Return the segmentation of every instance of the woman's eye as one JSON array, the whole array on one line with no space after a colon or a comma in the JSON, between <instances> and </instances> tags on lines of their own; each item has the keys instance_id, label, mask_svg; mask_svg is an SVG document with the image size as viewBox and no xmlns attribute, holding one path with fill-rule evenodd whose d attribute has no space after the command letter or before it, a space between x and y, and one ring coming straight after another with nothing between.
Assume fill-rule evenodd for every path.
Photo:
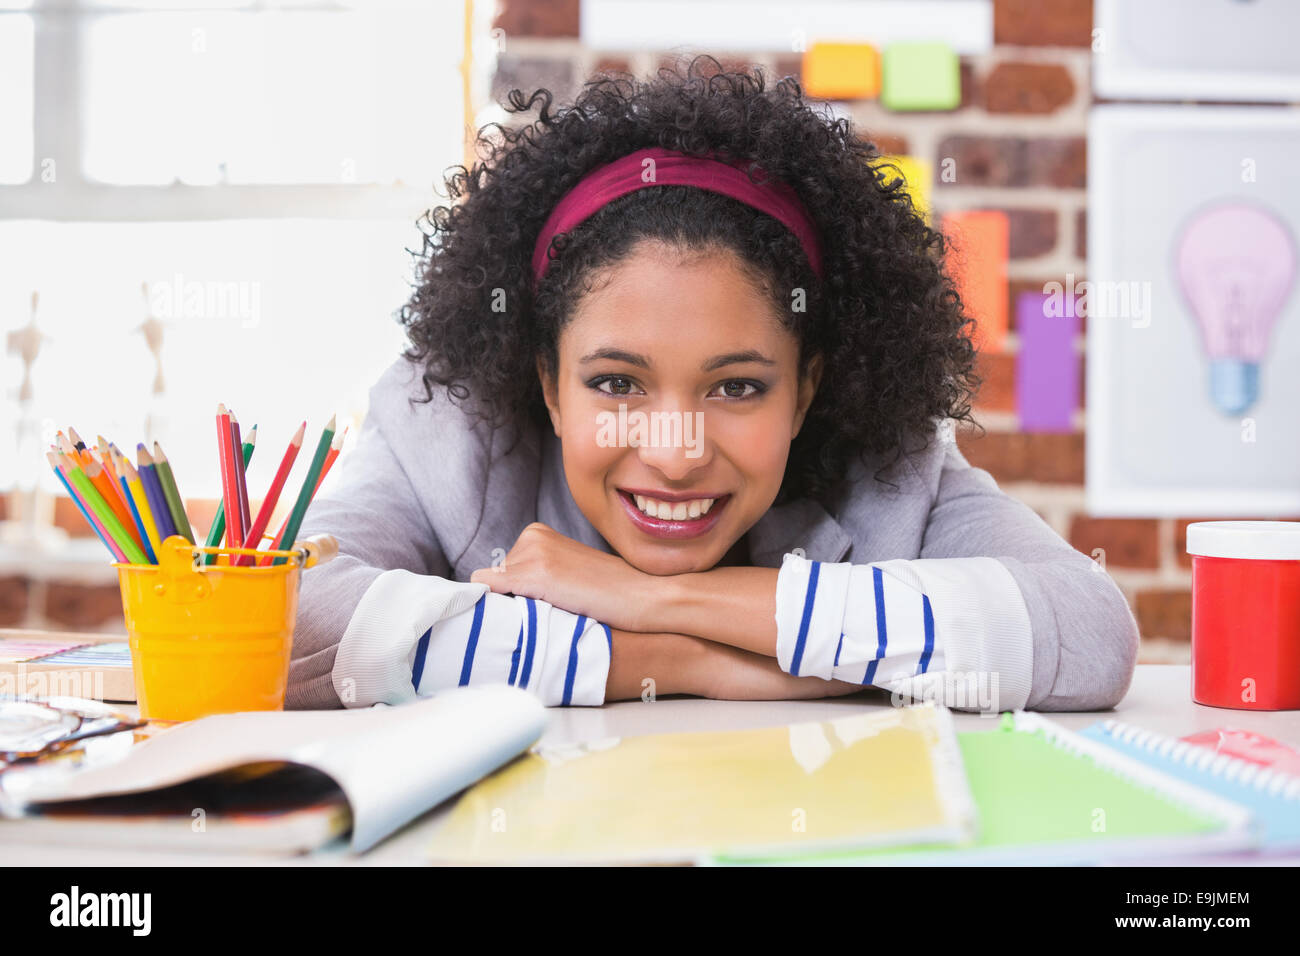
<instances>
[{"instance_id":1,"label":"woman's eye","mask_svg":"<svg viewBox=\"0 0 1300 956\"><path fill-rule=\"evenodd\" d=\"M590 383L593 388L606 394L617 395L630 395L635 386L631 379L620 376L605 376Z\"/></svg>"},{"instance_id":2,"label":"woman's eye","mask_svg":"<svg viewBox=\"0 0 1300 956\"><path fill-rule=\"evenodd\" d=\"M753 397L761 393L762 389L757 383L741 380L732 380L721 384L723 397L731 399L743 399ZM746 393L746 389L751 390Z\"/></svg>"}]
</instances>

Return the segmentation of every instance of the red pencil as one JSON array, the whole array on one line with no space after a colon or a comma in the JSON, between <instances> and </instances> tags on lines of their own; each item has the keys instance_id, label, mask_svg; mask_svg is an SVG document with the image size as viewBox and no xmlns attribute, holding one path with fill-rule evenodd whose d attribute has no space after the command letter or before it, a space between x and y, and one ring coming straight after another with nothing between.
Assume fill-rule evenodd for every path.
<instances>
[{"instance_id":1,"label":"red pencil","mask_svg":"<svg viewBox=\"0 0 1300 956\"><path fill-rule=\"evenodd\" d=\"M291 440L271 485L255 519L245 538L244 547L250 549L258 549L262 535L276 506L280 494L300 450L304 438L306 422L304 421ZM252 556L242 555L236 564L253 564Z\"/></svg>"},{"instance_id":2,"label":"red pencil","mask_svg":"<svg viewBox=\"0 0 1300 956\"><path fill-rule=\"evenodd\" d=\"M237 542L243 541L246 532L251 522L249 501L247 489L245 468L240 467L234 469L235 485L240 511L239 536L233 540ZM242 461L242 448L243 444L239 425L233 409L230 413L231 437L232 447L237 461Z\"/></svg>"},{"instance_id":3,"label":"red pencil","mask_svg":"<svg viewBox=\"0 0 1300 956\"><path fill-rule=\"evenodd\" d=\"M345 426L343 430L335 435L322 467L321 473L312 492L313 499L341 450L349 426ZM272 550L280 548L290 516L286 515L271 545ZM264 566L270 564L272 560L269 556L259 559L259 564Z\"/></svg>"},{"instance_id":4,"label":"red pencil","mask_svg":"<svg viewBox=\"0 0 1300 956\"><path fill-rule=\"evenodd\" d=\"M220 465L223 493L223 505L227 525L225 541L227 547L239 547L243 540L242 528L239 524L240 513L234 475L238 467L235 462L229 412L222 402L217 409L217 425Z\"/></svg>"}]
</instances>

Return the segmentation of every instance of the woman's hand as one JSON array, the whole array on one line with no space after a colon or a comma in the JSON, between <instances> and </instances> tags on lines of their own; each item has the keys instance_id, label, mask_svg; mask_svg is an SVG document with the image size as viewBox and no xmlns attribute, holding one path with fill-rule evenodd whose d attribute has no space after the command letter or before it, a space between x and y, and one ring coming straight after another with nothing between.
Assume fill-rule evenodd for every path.
<instances>
[{"instance_id":1,"label":"woman's hand","mask_svg":"<svg viewBox=\"0 0 1300 956\"><path fill-rule=\"evenodd\" d=\"M534 521L524 529L500 565L476 570L471 575L471 582L487 584L493 592L530 597L597 620L611 627L632 631L647 631L662 579L635 568L619 556L606 553L574 540L542 523Z\"/></svg>"}]
</instances>

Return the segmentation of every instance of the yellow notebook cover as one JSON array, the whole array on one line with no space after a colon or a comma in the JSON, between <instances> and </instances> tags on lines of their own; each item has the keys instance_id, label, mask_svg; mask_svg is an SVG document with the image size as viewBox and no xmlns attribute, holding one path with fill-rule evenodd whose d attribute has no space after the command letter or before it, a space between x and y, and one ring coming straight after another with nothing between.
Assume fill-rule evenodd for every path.
<instances>
[{"instance_id":1,"label":"yellow notebook cover","mask_svg":"<svg viewBox=\"0 0 1300 956\"><path fill-rule=\"evenodd\" d=\"M976 817L949 711L932 704L872 711L839 718L752 730L661 734L607 739L563 747L539 745L466 791L435 836L431 857L445 862L694 862L725 849L730 856L830 847L871 847L922 842L966 843L974 838Z\"/></svg>"}]
</instances>

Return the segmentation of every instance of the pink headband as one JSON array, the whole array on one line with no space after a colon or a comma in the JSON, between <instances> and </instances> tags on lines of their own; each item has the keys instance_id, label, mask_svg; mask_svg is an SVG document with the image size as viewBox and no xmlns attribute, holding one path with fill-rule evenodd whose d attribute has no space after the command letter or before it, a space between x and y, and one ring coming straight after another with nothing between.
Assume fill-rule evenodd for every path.
<instances>
[{"instance_id":1,"label":"pink headband","mask_svg":"<svg viewBox=\"0 0 1300 956\"><path fill-rule=\"evenodd\" d=\"M734 198L778 220L799 239L814 273L820 278L822 273L821 251L817 231L808 212L791 187L779 181L755 182L742 169L721 160L695 157L656 147L637 151L590 172L561 199L552 211L536 240L532 260L534 280L539 283L549 263L549 248L553 237L571 230L612 200L646 187L668 185L692 186ZM646 160L653 160L653 165L644 165Z\"/></svg>"}]
</instances>

